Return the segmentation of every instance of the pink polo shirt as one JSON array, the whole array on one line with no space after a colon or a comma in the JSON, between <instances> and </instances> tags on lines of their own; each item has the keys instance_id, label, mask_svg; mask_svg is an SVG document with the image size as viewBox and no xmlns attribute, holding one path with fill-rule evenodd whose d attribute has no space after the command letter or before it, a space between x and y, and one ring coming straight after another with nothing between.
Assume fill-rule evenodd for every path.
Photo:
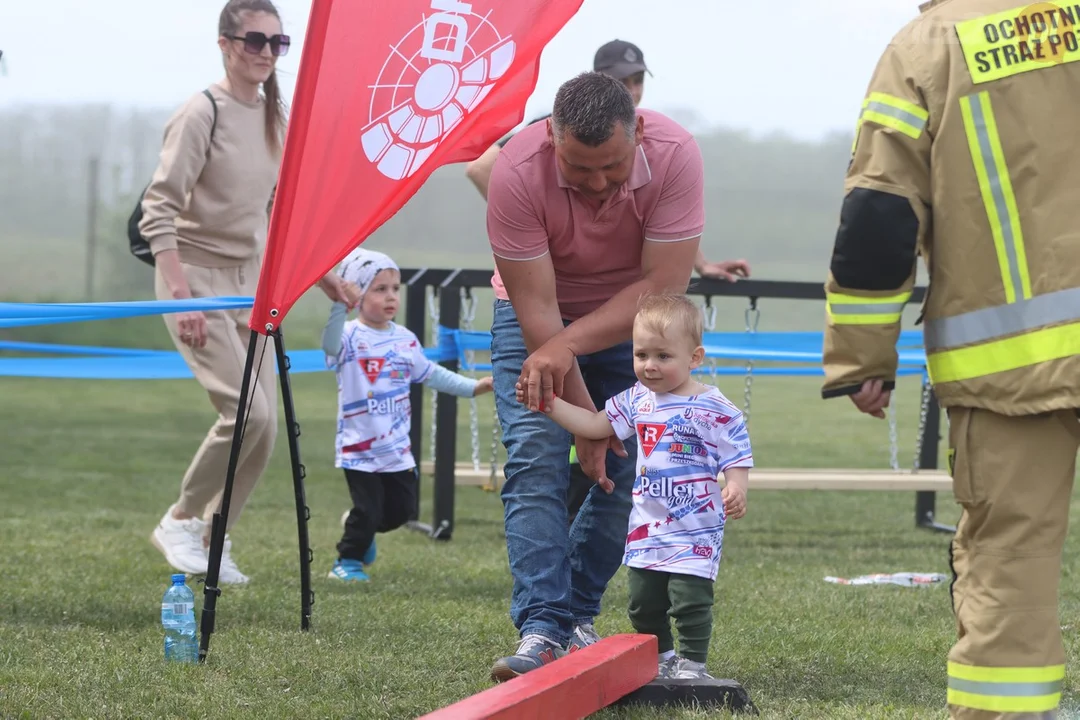
<instances>
[{"instance_id":1,"label":"pink polo shirt","mask_svg":"<svg viewBox=\"0 0 1080 720\"><path fill-rule=\"evenodd\" d=\"M556 280L556 293L563 318L573 321L597 309L622 289L640 279L643 242L675 242L700 237L704 227L704 179L702 154L692 135L673 120L657 112L640 108L637 113L644 118L644 134L629 180L597 209L567 184L558 167L554 148L547 138L547 122L538 122L521 130L502 149L493 168L488 189L487 229L493 254L501 259L519 261L535 259L550 253ZM509 299L497 270L491 281L497 298Z\"/></svg>"}]
</instances>

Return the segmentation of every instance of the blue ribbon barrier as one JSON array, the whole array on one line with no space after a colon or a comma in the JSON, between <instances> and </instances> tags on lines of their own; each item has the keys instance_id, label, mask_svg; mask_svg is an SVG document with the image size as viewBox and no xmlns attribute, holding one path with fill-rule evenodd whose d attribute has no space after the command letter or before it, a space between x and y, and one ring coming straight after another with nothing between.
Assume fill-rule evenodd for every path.
<instances>
[{"instance_id":1,"label":"blue ribbon barrier","mask_svg":"<svg viewBox=\"0 0 1080 720\"><path fill-rule=\"evenodd\" d=\"M75 322L116 319L139 316L166 314L195 311L208 312L218 310L250 308L254 302L254 297L225 296L210 298L196 298L188 300L108 302L102 303L0 303L0 328L18 327Z\"/></svg>"},{"instance_id":2,"label":"blue ribbon barrier","mask_svg":"<svg viewBox=\"0 0 1080 720\"><path fill-rule=\"evenodd\" d=\"M46 344L0 340L0 351L65 355L70 357L30 357L0 358L0 376L19 377L96 379L172 379L193 377L181 357L176 351ZM708 332L703 339L707 357L716 360L729 360L802 363L792 367L753 367L752 374L786 376L821 376L823 332ZM205 312L252 307L253 297L217 297L186 300L100 303L0 303L0 328L118 318L192 311ZM434 363L457 359L464 371L491 372L491 363L468 362L467 353L490 353L491 332L459 330L439 325L436 346L423 349L425 354ZM900 332L897 345L901 376L924 375L926 360L920 330L909 330ZM290 350L291 372L298 373L326 371L326 361L321 349ZM746 374L743 367L708 365L697 370L695 374L727 376Z\"/></svg>"}]
</instances>

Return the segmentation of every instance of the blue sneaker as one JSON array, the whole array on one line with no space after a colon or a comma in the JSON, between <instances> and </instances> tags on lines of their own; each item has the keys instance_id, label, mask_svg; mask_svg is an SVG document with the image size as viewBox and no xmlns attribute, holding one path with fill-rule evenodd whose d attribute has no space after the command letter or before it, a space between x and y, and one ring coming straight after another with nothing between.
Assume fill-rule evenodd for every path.
<instances>
[{"instance_id":1,"label":"blue sneaker","mask_svg":"<svg viewBox=\"0 0 1080 720\"><path fill-rule=\"evenodd\" d=\"M567 652L553 641L543 636L536 634L529 634L523 637L514 655L499 659L494 665L491 672L491 679L496 682L505 682L547 664L565 656Z\"/></svg>"},{"instance_id":2,"label":"blue sneaker","mask_svg":"<svg viewBox=\"0 0 1080 720\"><path fill-rule=\"evenodd\" d=\"M371 544L363 556L361 561L365 567L372 565L376 559L376 542L373 537Z\"/></svg>"},{"instance_id":3,"label":"blue sneaker","mask_svg":"<svg viewBox=\"0 0 1080 720\"><path fill-rule=\"evenodd\" d=\"M350 559L338 559L328 575L329 579L335 579L347 582L365 582L369 580L369 576L364 571L361 562Z\"/></svg>"}]
</instances>

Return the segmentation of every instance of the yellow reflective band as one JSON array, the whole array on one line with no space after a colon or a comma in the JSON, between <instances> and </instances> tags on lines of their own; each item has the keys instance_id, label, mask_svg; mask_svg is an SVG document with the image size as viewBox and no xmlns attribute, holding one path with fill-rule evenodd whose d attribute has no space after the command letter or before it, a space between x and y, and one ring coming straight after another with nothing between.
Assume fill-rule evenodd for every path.
<instances>
[{"instance_id":1,"label":"yellow reflective band","mask_svg":"<svg viewBox=\"0 0 1080 720\"><path fill-rule=\"evenodd\" d=\"M949 662L947 700L949 704L987 711L1023 713L1035 713L1053 710L1059 706L1064 677L1064 665L1033 668L1029 667L978 667Z\"/></svg>"},{"instance_id":2,"label":"yellow reflective band","mask_svg":"<svg viewBox=\"0 0 1080 720\"><path fill-rule=\"evenodd\" d=\"M834 293L826 293L828 317L836 324L860 325L877 324L892 324L900 322L904 306L910 297L911 291L897 295L884 297L865 297Z\"/></svg>"},{"instance_id":3,"label":"yellow reflective band","mask_svg":"<svg viewBox=\"0 0 1080 720\"><path fill-rule=\"evenodd\" d=\"M880 92L873 92L864 100L863 107L857 126L857 132L863 122L868 121L896 130L914 139L919 139L924 129L929 115L927 111L915 104L895 96Z\"/></svg>"},{"instance_id":4,"label":"yellow reflective band","mask_svg":"<svg viewBox=\"0 0 1080 720\"><path fill-rule=\"evenodd\" d=\"M1008 10L956 23L956 31L972 81L976 85L1027 72L1056 66L1080 60L1080 5L1052 2L1035 2Z\"/></svg>"},{"instance_id":5,"label":"yellow reflective band","mask_svg":"<svg viewBox=\"0 0 1080 720\"><path fill-rule=\"evenodd\" d=\"M927 355L927 368L932 382L936 384L961 381L1016 369L1080 354L1080 323L1070 323L980 345Z\"/></svg>"},{"instance_id":6,"label":"yellow reflective band","mask_svg":"<svg viewBox=\"0 0 1080 720\"><path fill-rule=\"evenodd\" d=\"M970 152L995 245L1007 303L1015 302L1017 297L1030 298L1032 294L1018 211L989 95L985 91L959 99Z\"/></svg>"}]
</instances>

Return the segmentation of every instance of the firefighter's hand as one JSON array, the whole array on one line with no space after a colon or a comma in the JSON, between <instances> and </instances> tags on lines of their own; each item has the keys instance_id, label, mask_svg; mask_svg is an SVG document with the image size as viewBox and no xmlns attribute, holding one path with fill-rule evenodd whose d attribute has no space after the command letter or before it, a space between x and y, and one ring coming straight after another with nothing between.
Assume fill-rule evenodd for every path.
<instances>
[{"instance_id":1,"label":"firefighter's hand","mask_svg":"<svg viewBox=\"0 0 1080 720\"><path fill-rule=\"evenodd\" d=\"M877 418L885 418L885 410L889 405L891 392L883 389L883 381L879 379L865 381L858 392L850 396L852 401L859 411Z\"/></svg>"}]
</instances>

